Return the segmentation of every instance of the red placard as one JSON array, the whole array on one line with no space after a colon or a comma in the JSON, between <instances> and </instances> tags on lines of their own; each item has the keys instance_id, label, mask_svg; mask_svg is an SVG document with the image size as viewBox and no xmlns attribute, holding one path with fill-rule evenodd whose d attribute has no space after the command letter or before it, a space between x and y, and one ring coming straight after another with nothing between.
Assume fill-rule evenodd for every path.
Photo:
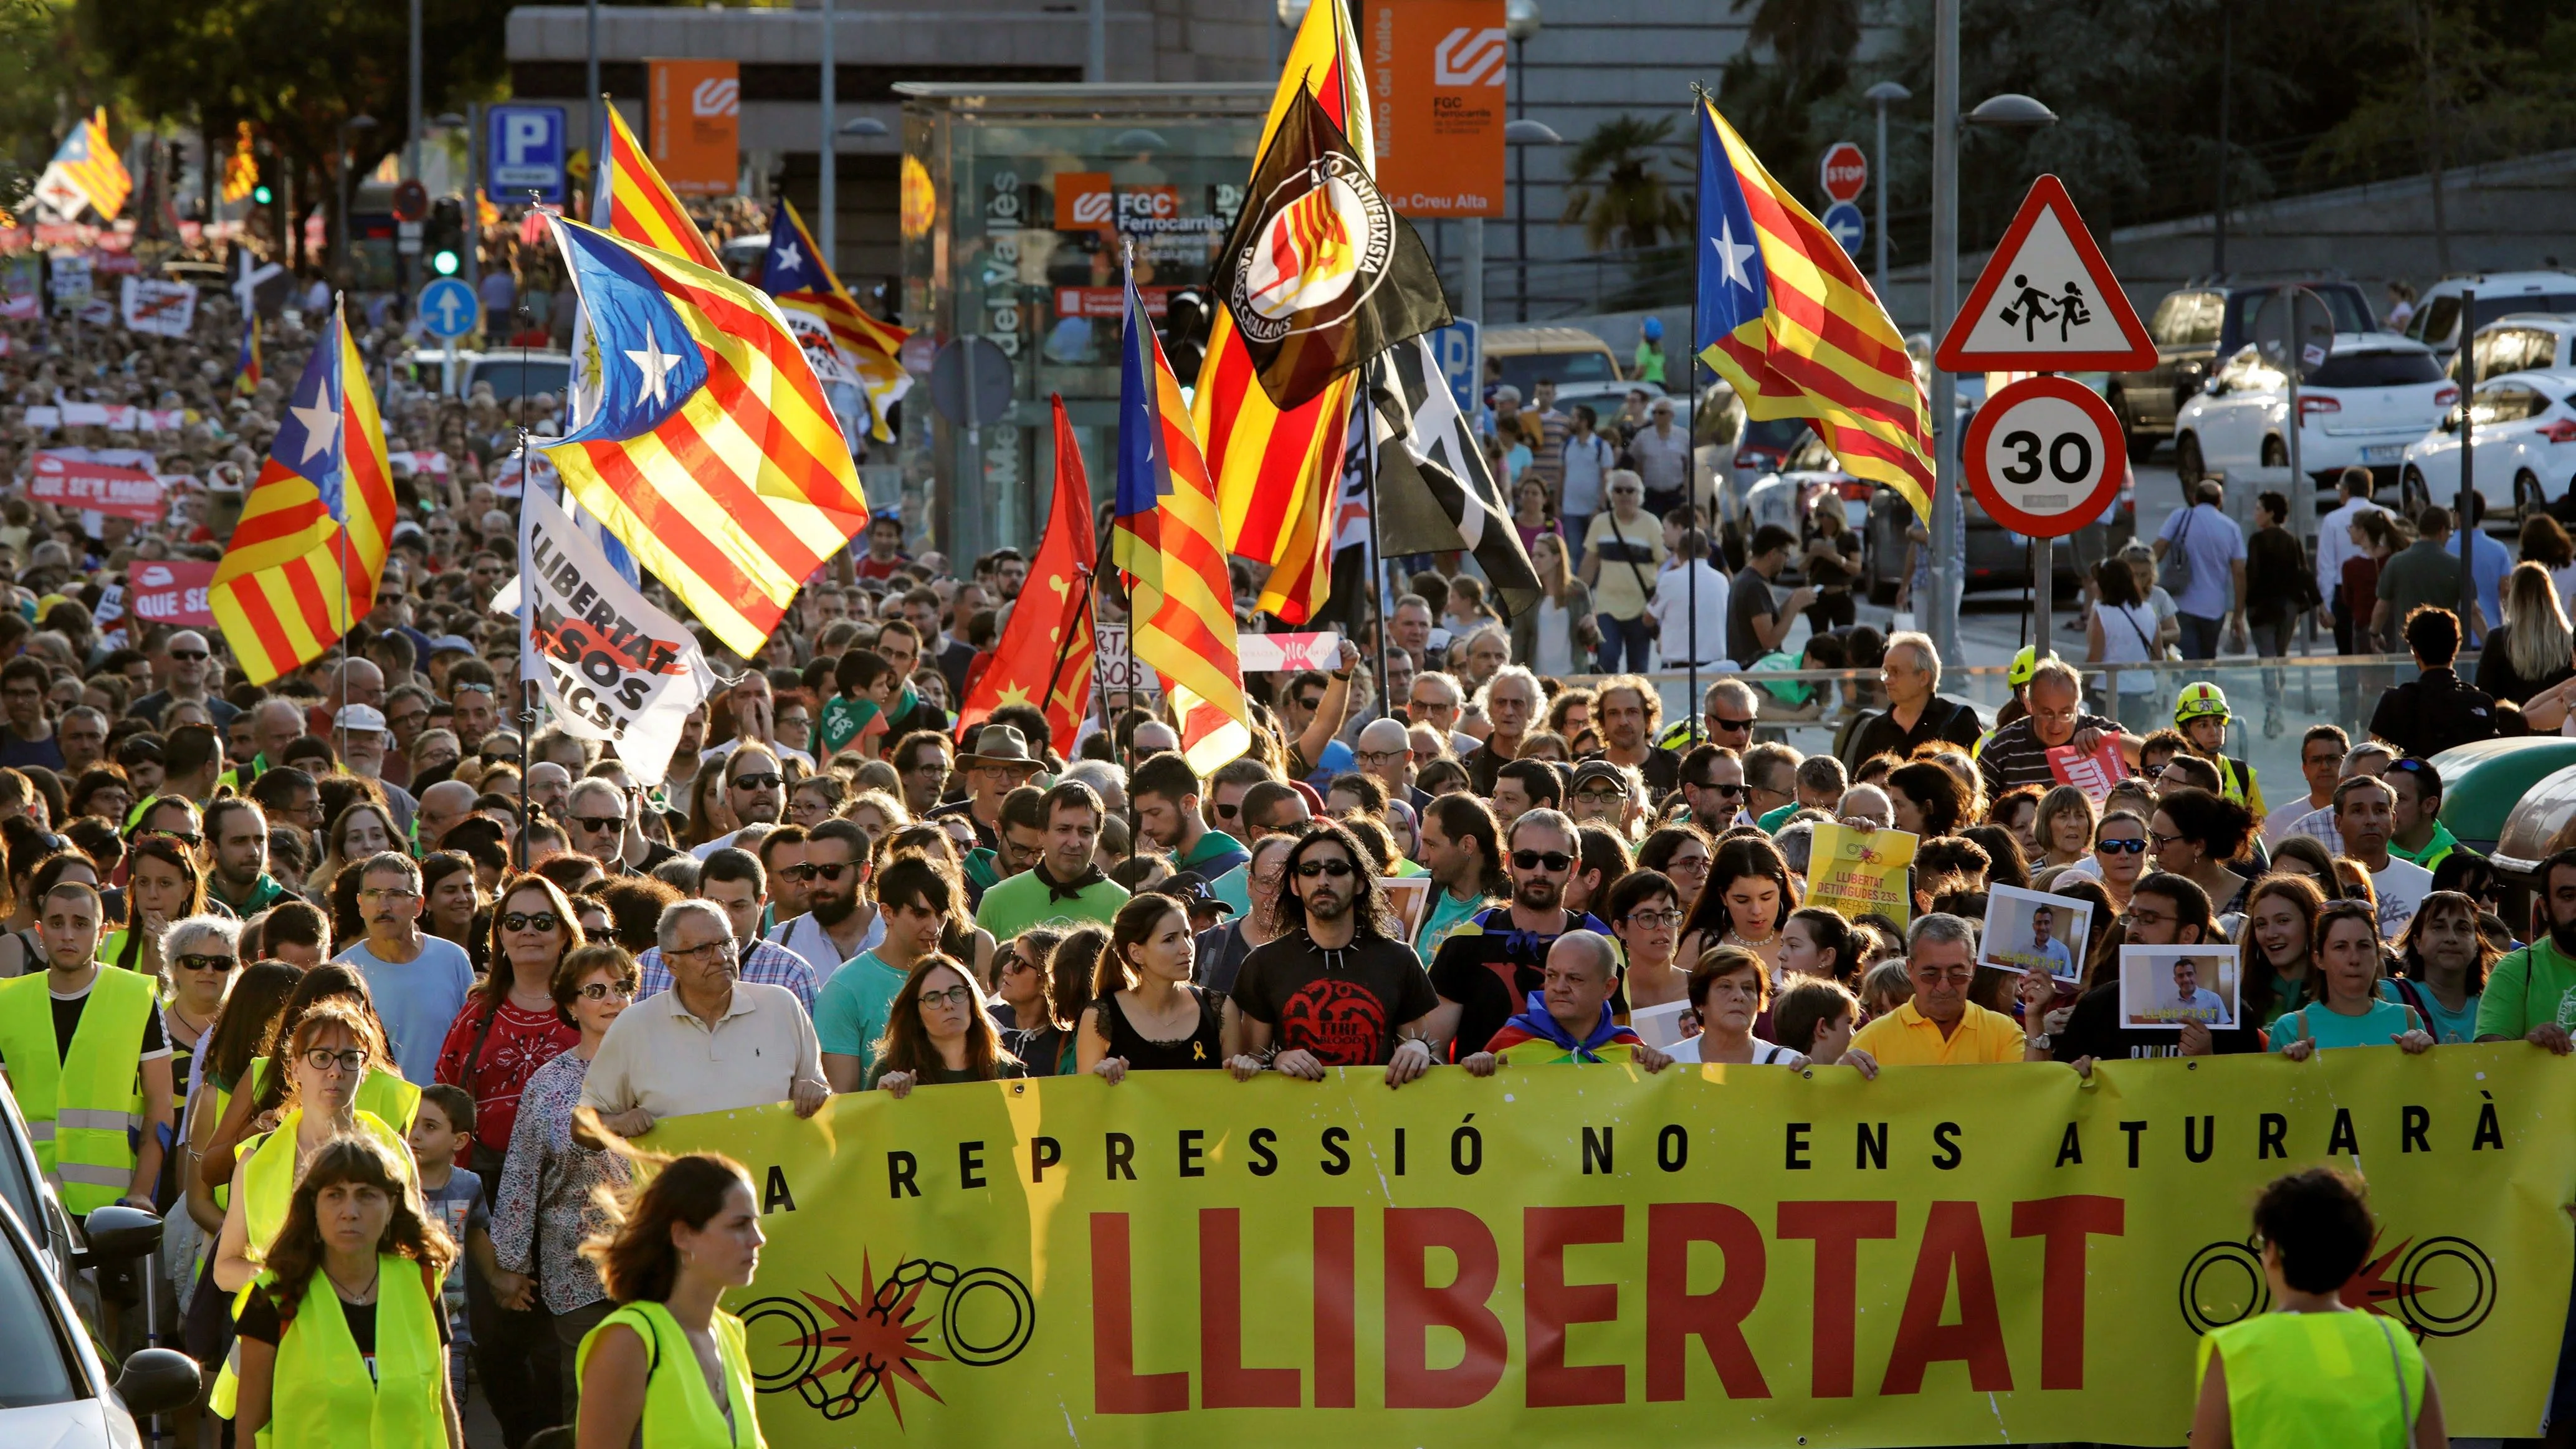
<instances>
[{"instance_id":1,"label":"red placard","mask_svg":"<svg viewBox=\"0 0 2576 1449\"><path fill-rule=\"evenodd\" d=\"M1856 143L1845 141L1832 145L1820 160L1820 183L1826 195L1835 202L1851 202L1858 198L1867 183L1868 159Z\"/></svg>"},{"instance_id":2,"label":"red placard","mask_svg":"<svg viewBox=\"0 0 2576 1449\"><path fill-rule=\"evenodd\" d=\"M2106 401L2089 387L2062 376L2040 376L2017 381L1988 399L1971 420L1962 441L1962 460L1970 490L1994 520L2015 533L2044 538L2064 537L2098 518L2126 479L2127 465L2120 422Z\"/></svg>"},{"instance_id":3,"label":"red placard","mask_svg":"<svg viewBox=\"0 0 2576 1449\"><path fill-rule=\"evenodd\" d=\"M219 565L210 561L174 560L137 562L130 571L128 605L133 616L145 624L167 624L204 627L216 625L207 594Z\"/></svg>"},{"instance_id":4,"label":"red placard","mask_svg":"<svg viewBox=\"0 0 2576 1449\"><path fill-rule=\"evenodd\" d=\"M147 522L158 521L164 514L164 485L151 469L107 463L66 451L39 451L33 459L28 490L29 500Z\"/></svg>"},{"instance_id":5,"label":"red placard","mask_svg":"<svg viewBox=\"0 0 2576 1449\"><path fill-rule=\"evenodd\" d=\"M2143 370L2157 365L2158 352L2059 179L2045 173L2036 180L1936 348L1935 365L1949 372Z\"/></svg>"}]
</instances>

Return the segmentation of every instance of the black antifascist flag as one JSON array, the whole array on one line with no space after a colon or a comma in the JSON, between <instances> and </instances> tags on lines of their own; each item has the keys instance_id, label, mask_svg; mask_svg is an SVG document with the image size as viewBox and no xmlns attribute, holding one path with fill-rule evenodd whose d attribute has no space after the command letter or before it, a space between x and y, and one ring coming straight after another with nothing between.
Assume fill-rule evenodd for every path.
<instances>
[{"instance_id":1,"label":"black antifascist flag","mask_svg":"<svg viewBox=\"0 0 2576 1449\"><path fill-rule=\"evenodd\" d=\"M1394 344L1449 323L1451 315L1425 245L1376 188L1367 165L1309 92L1302 88L1256 167L1248 197L1226 242L1214 283L1241 335L1265 393L1282 410L1297 408L1368 359Z\"/></svg>"},{"instance_id":2,"label":"black antifascist flag","mask_svg":"<svg viewBox=\"0 0 2576 1449\"><path fill-rule=\"evenodd\" d=\"M1373 498L1381 546L1388 556L1455 550L1470 552L1489 583L1493 599L1509 619L1536 605L1542 589L1471 425L1460 411L1428 341L1418 338L1388 351L1369 373L1377 465Z\"/></svg>"}]
</instances>

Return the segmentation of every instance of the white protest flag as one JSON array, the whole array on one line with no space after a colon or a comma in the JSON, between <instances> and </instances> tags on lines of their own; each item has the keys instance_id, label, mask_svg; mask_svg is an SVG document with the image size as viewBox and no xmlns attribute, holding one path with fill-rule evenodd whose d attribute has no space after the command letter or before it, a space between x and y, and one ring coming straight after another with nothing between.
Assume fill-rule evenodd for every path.
<instances>
[{"instance_id":1,"label":"white protest flag","mask_svg":"<svg viewBox=\"0 0 2576 1449\"><path fill-rule=\"evenodd\" d=\"M122 321L128 330L166 337L186 338L192 328L199 289L190 283L143 279L133 275L120 279L120 310Z\"/></svg>"},{"instance_id":2,"label":"white protest flag","mask_svg":"<svg viewBox=\"0 0 2576 1449\"><path fill-rule=\"evenodd\" d=\"M712 692L716 679L692 634L621 577L572 517L541 489L530 488L522 499L522 574L495 597L492 610L520 618L526 639L522 664L568 735L613 743L636 783L660 785L688 714Z\"/></svg>"}]
</instances>

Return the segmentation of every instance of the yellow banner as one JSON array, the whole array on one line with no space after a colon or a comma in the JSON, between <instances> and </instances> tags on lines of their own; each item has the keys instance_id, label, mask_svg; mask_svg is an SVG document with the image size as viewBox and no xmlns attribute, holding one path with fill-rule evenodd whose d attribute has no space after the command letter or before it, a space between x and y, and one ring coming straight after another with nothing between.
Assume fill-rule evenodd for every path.
<instances>
[{"instance_id":1,"label":"yellow banner","mask_svg":"<svg viewBox=\"0 0 2576 1449\"><path fill-rule=\"evenodd\" d=\"M1833 907L1852 919L1871 914L1883 915L1903 927L1912 921L1912 901L1909 872L1919 840L1915 834L1891 829L1865 831L1837 824L1818 824L1814 830L1805 905Z\"/></svg>"},{"instance_id":2,"label":"yellow banner","mask_svg":"<svg viewBox=\"0 0 2576 1449\"><path fill-rule=\"evenodd\" d=\"M1011 1443L1058 1435L1089 1448L1219 1442L1251 1449L1519 1441L1626 1448L1645 1441L1888 1445L2094 1440L2181 1445L2189 1422L2196 1335L2265 1306L2248 1209L2263 1182L2321 1161L2365 1170L2383 1235L2347 1294L2421 1339L2456 1436L2536 1435L2568 1306L2576 1151L2576 1065L2516 1045L2329 1051L2302 1065L2273 1057L2105 1063L2087 1085L2063 1067L1891 1068L1870 1083L1848 1069L1511 1067L1481 1082L1449 1068L1393 1092L1374 1069L1339 1071L1322 1083L1158 1073L842 1096L807 1123L780 1107L669 1121L651 1146L726 1151L752 1168L770 1236L757 1283L727 1304L748 1321L764 1432L781 1449Z\"/></svg>"}]
</instances>

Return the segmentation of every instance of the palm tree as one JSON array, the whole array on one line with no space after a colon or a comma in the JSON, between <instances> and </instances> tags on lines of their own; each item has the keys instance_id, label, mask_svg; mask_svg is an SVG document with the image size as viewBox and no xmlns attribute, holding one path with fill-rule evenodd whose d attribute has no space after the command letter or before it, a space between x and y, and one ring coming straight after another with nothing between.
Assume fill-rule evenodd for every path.
<instances>
[{"instance_id":1,"label":"palm tree","mask_svg":"<svg viewBox=\"0 0 2576 1449\"><path fill-rule=\"evenodd\" d=\"M1649 249L1659 245L1666 233L1685 234L1692 221L1689 199L1668 182L1657 152L1671 143L1672 118L1668 116L1649 122L1628 114L1603 122L1578 145L1568 167L1571 182L1565 220L1583 224L1588 243L1595 248Z\"/></svg>"}]
</instances>

